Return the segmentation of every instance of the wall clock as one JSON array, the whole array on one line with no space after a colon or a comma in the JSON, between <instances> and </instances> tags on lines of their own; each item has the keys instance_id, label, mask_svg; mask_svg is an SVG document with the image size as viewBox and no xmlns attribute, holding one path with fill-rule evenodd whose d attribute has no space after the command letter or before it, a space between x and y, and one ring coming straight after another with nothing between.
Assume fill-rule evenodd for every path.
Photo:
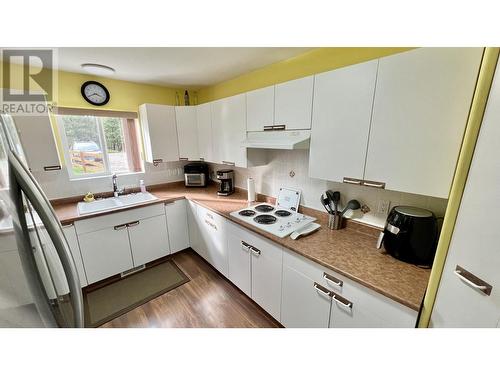
<instances>
[{"instance_id":1,"label":"wall clock","mask_svg":"<svg viewBox=\"0 0 500 375\"><path fill-rule=\"evenodd\" d=\"M109 102L110 96L109 92L104 85L98 82L94 81L86 81L81 87L81 93L84 99L89 103L93 105L99 106L103 106Z\"/></svg>"}]
</instances>

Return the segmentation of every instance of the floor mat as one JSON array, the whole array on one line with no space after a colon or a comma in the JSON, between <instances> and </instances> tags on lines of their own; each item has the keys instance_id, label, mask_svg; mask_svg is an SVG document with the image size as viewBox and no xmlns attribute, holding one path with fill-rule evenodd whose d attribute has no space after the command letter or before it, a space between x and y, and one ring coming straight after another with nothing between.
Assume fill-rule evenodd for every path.
<instances>
[{"instance_id":1,"label":"floor mat","mask_svg":"<svg viewBox=\"0 0 500 375\"><path fill-rule=\"evenodd\" d=\"M189 279L177 266L173 261L170 260L163 263L159 264L93 291L84 294L85 314L85 327L96 327L117 317L189 281Z\"/></svg>"}]
</instances>

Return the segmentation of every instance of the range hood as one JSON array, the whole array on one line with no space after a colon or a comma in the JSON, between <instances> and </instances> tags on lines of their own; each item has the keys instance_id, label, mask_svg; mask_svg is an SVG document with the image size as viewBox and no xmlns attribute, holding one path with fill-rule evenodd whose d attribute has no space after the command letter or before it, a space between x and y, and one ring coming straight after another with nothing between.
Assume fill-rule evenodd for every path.
<instances>
[{"instance_id":1,"label":"range hood","mask_svg":"<svg viewBox=\"0 0 500 375\"><path fill-rule=\"evenodd\" d=\"M247 138L242 144L245 148L266 149L281 149L285 150L302 149L309 149L310 130L280 130L278 131L265 131L247 132Z\"/></svg>"}]
</instances>

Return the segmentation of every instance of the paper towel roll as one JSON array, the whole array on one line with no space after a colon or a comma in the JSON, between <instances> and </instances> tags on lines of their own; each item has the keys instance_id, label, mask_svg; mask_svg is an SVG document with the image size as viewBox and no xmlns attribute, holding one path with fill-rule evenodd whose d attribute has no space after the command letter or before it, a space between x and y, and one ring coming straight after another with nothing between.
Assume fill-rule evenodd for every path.
<instances>
[{"instance_id":1,"label":"paper towel roll","mask_svg":"<svg viewBox=\"0 0 500 375\"><path fill-rule=\"evenodd\" d=\"M247 197L248 202L253 202L256 200L255 193L255 184L253 179L252 178L248 178L247 181L247 185L248 199Z\"/></svg>"}]
</instances>

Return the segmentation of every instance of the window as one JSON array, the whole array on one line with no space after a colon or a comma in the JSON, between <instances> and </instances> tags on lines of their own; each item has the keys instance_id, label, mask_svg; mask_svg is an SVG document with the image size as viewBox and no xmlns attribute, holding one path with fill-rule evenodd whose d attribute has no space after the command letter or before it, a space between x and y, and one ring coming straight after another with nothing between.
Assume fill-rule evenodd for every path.
<instances>
[{"instance_id":1,"label":"window","mask_svg":"<svg viewBox=\"0 0 500 375\"><path fill-rule=\"evenodd\" d=\"M102 115L93 111L84 111L58 108L56 116L57 122L64 149L66 164L71 178L80 178L123 173L138 172L142 171L142 162L140 156L138 128L135 118L125 117L114 117L113 112L103 111Z\"/></svg>"}]
</instances>

